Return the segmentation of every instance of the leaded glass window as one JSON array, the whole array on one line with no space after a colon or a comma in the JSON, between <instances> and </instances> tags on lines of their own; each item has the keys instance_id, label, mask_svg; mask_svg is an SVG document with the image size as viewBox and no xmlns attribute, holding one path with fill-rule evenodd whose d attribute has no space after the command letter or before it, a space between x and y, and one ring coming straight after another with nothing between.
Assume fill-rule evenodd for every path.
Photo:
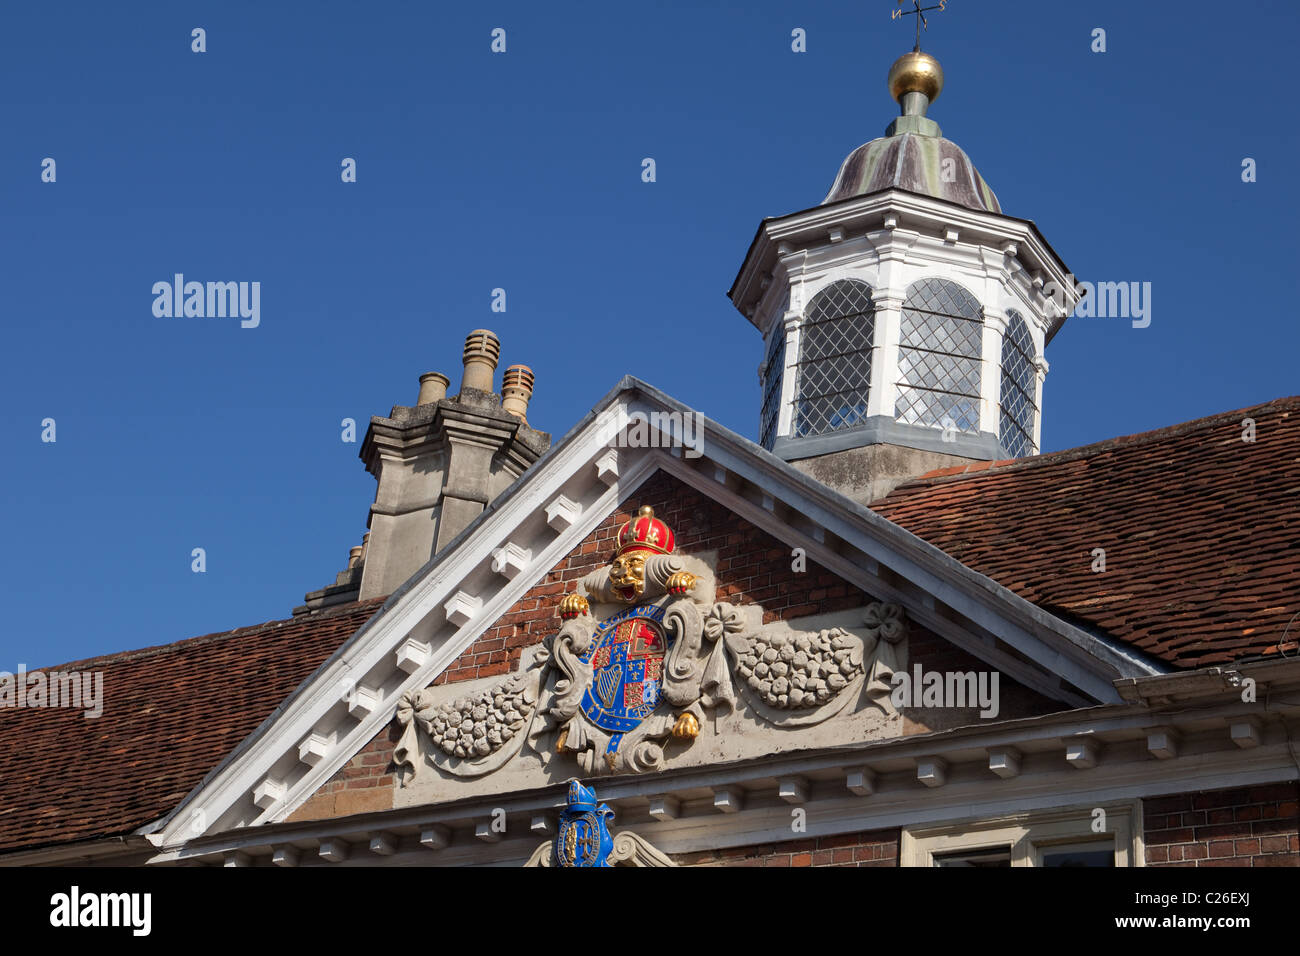
<instances>
[{"instance_id":1,"label":"leaded glass window","mask_svg":"<svg viewBox=\"0 0 1300 956\"><path fill-rule=\"evenodd\" d=\"M980 380L982 352L982 310L977 300L965 288L948 280L931 277L913 283L907 290L901 317L898 391L895 412L898 422L973 433L979 433Z\"/></svg>"},{"instance_id":2,"label":"leaded glass window","mask_svg":"<svg viewBox=\"0 0 1300 956\"><path fill-rule=\"evenodd\" d=\"M1035 350L1029 328L1020 314L1014 310L1007 310L1008 325L1003 337L1001 354L1000 415L1000 437L1002 445L1012 457L1019 458L1036 454L1037 450L1034 441L1034 427L1038 409L1035 402L1036 388Z\"/></svg>"},{"instance_id":3,"label":"leaded glass window","mask_svg":"<svg viewBox=\"0 0 1300 956\"><path fill-rule=\"evenodd\" d=\"M789 294L777 313L770 331L763 368L763 390L760 420L760 445L771 450L777 431L780 414L780 402L785 362L786 331L784 317L789 305Z\"/></svg>"},{"instance_id":4,"label":"leaded glass window","mask_svg":"<svg viewBox=\"0 0 1300 956\"><path fill-rule=\"evenodd\" d=\"M871 286L856 280L840 280L823 289L810 303L801 325L795 413L793 433L795 437L815 435L864 424L866 419L874 324L874 309Z\"/></svg>"}]
</instances>

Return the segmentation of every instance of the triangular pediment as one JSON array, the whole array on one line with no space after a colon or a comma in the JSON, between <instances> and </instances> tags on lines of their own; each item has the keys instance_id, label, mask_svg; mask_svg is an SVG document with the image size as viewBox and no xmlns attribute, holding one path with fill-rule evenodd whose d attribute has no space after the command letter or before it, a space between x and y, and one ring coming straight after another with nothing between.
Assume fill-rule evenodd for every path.
<instances>
[{"instance_id":1,"label":"triangular pediment","mask_svg":"<svg viewBox=\"0 0 1300 956\"><path fill-rule=\"evenodd\" d=\"M349 767L379 765L366 754L399 751L392 793L377 803L341 803L335 815L549 786L570 776L604 772L652 772L669 766L593 766L591 755L608 753L608 742L577 725L557 757L555 713L564 690L545 639L574 624L556 615L563 594L586 593L592 634L611 616L593 585L613 554L612 537L642 504L651 504L676 533L681 570L693 579L689 588L663 586L652 596L663 615L700 616L677 627L700 632L692 659L680 661L674 722L691 708L704 731L693 737L667 731L643 750L685 767L758 759L775 735L803 750L901 735L915 718L889 701L887 677L924 652L1001 673L1010 717L1119 700L1112 681L1152 673L1134 657L1051 616L917 538L641 382L626 378L603 402L400 590L175 810L152 838L164 853L175 853L190 840L239 828L284 822L342 778ZM484 693L487 743L458 754L438 715ZM789 672L754 674L759 658L788 642L804 657L797 696ZM910 633L902 642L881 615L903 621ZM919 729L940 732L953 724L937 720ZM386 765L370 777L394 775Z\"/></svg>"}]
</instances>

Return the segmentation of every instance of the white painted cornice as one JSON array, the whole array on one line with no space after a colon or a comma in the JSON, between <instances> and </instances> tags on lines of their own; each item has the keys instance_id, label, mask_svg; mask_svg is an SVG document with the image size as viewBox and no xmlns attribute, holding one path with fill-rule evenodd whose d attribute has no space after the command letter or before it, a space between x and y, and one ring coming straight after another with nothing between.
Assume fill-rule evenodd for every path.
<instances>
[{"instance_id":1,"label":"white painted cornice","mask_svg":"<svg viewBox=\"0 0 1300 956\"><path fill-rule=\"evenodd\" d=\"M761 280L772 272L778 258L789 265L803 253L818 251L839 259L850 242L831 243L828 236L831 229L841 229L846 237L887 231L897 241L921 233L968 247L988 247L1005 256L1005 249L1014 248L1015 261L1031 274L1039 272L1044 282L1050 280L1064 293L1067 315L1076 303L1075 283L1067 267L1032 221L969 208L899 189L889 189L763 221L729 293L734 305L762 331L762 315L755 309L765 290ZM888 256L887 238L873 239L878 257ZM1058 315L1047 332L1049 339L1065 320ZM973 257L983 263L983 253L973 251Z\"/></svg>"},{"instance_id":2,"label":"white painted cornice","mask_svg":"<svg viewBox=\"0 0 1300 956\"><path fill-rule=\"evenodd\" d=\"M1244 752L1233 744L1228 728L1259 709L1206 698L1199 706L1156 717L1131 703L1001 722L992 722L826 750L785 753L734 763L600 779L599 797L615 809L618 827L635 827L668 853L791 840L790 804L806 809L807 836L973 820L986 821L1014 813L1100 805L1170 793L1254 785L1295 779L1296 770L1282 716L1274 714L1259 745ZM235 851L268 860L277 848L311 842L354 846L353 863L374 866L379 855L404 861L446 864L522 862L537 844L531 824L564 802L561 784L507 795L492 795L325 820L275 824L203 837L157 854L150 863L215 862ZM1188 748L1161 760L1148 754L1146 726L1157 718L1167 728L1186 727ZM508 821L502 844L484 845L474 835L499 813ZM1072 766L1066 758L1073 741L1089 739L1097 759L1091 766ZM387 835L387 846L366 856L363 848L379 834ZM434 859L411 851L421 845L439 851ZM534 843L519 840L508 852L502 848L525 833Z\"/></svg>"}]
</instances>

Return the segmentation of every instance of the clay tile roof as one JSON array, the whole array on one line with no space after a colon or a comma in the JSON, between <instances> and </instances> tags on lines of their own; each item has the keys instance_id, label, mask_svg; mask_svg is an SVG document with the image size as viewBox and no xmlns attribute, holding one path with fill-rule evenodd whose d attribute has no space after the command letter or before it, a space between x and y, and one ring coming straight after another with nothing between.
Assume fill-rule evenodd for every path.
<instances>
[{"instance_id":1,"label":"clay tile roof","mask_svg":"<svg viewBox=\"0 0 1300 956\"><path fill-rule=\"evenodd\" d=\"M871 508L1044 609L1122 640L1177 668L1193 668L1282 653L1300 657L1300 618L1291 625L1281 652L1277 644L1300 607L1300 396L1036 458L938 470L905 483ZM1093 548L1105 548L1105 572L1093 573ZM1243 442L1243 419L1255 420L1256 442Z\"/></svg>"},{"instance_id":2,"label":"clay tile roof","mask_svg":"<svg viewBox=\"0 0 1300 956\"><path fill-rule=\"evenodd\" d=\"M86 718L82 709L0 707L0 853L126 834L167 814L298 686L379 609L382 598L299 617L43 669L103 673L103 713L97 718Z\"/></svg>"}]
</instances>

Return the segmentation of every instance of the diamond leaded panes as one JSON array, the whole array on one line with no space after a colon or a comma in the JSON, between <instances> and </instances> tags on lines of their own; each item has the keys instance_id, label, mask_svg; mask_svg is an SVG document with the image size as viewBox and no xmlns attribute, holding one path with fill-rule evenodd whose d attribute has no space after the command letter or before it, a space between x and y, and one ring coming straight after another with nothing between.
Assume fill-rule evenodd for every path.
<instances>
[{"instance_id":1,"label":"diamond leaded panes","mask_svg":"<svg viewBox=\"0 0 1300 956\"><path fill-rule=\"evenodd\" d=\"M1003 446L1015 459L1038 453L1033 438L1037 407L1035 402L1036 388L1035 351L1029 328L1021 315L1014 310L1007 310L1008 325L1003 337L1001 357L1000 410L1000 438Z\"/></svg>"},{"instance_id":2,"label":"diamond leaded panes","mask_svg":"<svg viewBox=\"0 0 1300 956\"><path fill-rule=\"evenodd\" d=\"M760 418L760 444L771 450L779 422L780 400L785 361L786 334L784 317L789 305L788 294L776 315L770 331L763 368L763 394Z\"/></svg>"},{"instance_id":3,"label":"diamond leaded panes","mask_svg":"<svg viewBox=\"0 0 1300 956\"><path fill-rule=\"evenodd\" d=\"M871 286L856 280L839 280L821 291L810 304L800 328L800 346L796 374L796 401L793 432L796 437L815 435L863 424L866 418L871 356L874 331L874 309Z\"/></svg>"},{"instance_id":4,"label":"diamond leaded panes","mask_svg":"<svg viewBox=\"0 0 1300 956\"><path fill-rule=\"evenodd\" d=\"M898 390L895 409L896 419L904 423L978 433L983 321L980 304L966 289L948 280L932 277L915 282L908 288L901 317Z\"/></svg>"}]
</instances>

